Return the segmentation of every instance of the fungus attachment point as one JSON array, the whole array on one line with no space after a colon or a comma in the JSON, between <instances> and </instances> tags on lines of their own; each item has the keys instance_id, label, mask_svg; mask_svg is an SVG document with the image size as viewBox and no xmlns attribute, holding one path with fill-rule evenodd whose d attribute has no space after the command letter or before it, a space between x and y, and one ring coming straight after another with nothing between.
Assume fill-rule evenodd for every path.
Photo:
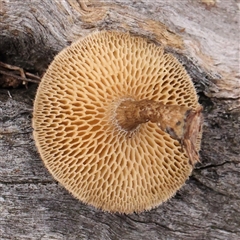
<instances>
[{"instance_id":1,"label":"fungus attachment point","mask_svg":"<svg viewBox=\"0 0 240 240\"><path fill-rule=\"evenodd\" d=\"M172 197L190 176L194 165L198 160L201 139L202 109L198 102L198 98L192 82L185 69L174 56L164 52L163 46L158 46L141 37L132 36L126 33L102 31L94 33L75 42L57 55L44 75L38 88L34 104L33 119L34 137L37 148L45 165L55 179L77 198L85 203L90 204L105 211L125 213L139 212L153 208Z\"/></svg>"},{"instance_id":2,"label":"fungus attachment point","mask_svg":"<svg viewBox=\"0 0 240 240\"><path fill-rule=\"evenodd\" d=\"M199 159L199 155L197 150L198 140L199 135L201 135L202 129L203 119L202 110L202 106L199 106L196 111L191 111L187 116L185 123L186 127L185 128L184 134L181 140L181 144L185 147L187 153L190 161L193 166L197 161L201 161Z\"/></svg>"},{"instance_id":3,"label":"fungus attachment point","mask_svg":"<svg viewBox=\"0 0 240 240\"><path fill-rule=\"evenodd\" d=\"M140 124L150 121L157 124L158 127L163 131L167 133L174 139L178 140L181 144L185 148L191 164L193 165L200 160L199 159L197 148L197 139L201 131L203 117L202 116L202 107L198 107L196 111L188 107L175 105L165 105L161 103L155 101L149 100L142 100L138 101L130 100L125 100L120 103L116 110L116 121L120 128L126 131L132 131L136 129Z\"/></svg>"}]
</instances>

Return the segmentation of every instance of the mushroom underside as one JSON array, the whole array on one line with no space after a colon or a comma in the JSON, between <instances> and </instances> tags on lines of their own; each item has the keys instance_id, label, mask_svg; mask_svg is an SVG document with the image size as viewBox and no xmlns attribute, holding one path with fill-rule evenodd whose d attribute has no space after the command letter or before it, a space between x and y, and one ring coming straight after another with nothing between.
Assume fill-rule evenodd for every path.
<instances>
[{"instance_id":1,"label":"mushroom underside","mask_svg":"<svg viewBox=\"0 0 240 240\"><path fill-rule=\"evenodd\" d=\"M178 139L149 119L128 128L123 126L120 121L122 112L119 107L125 102L139 102L143 100L159 103L164 106L177 106L180 113L183 108L185 113L190 109L199 128L188 127L189 138L194 135L194 148L197 154L200 148L201 132L200 107L195 89L191 80L186 71L174 56L164 52L163 48L147 41L146 39L125 33L104 31L92 34L79 40L59 53L49 67L42 79L35 98L33 124L35 142L44 164L53 176L57 180L77 198L84 202L92 205L105 211L125 213L140 212L157 206L174 195L190 175L194 165L189 160L189 155L184 144ZM178 130L174 131L175 135L184 130L184 125L178 126ZM186 124L186 118L181 116L182 124Z\"/></svg>"}]
</instances>

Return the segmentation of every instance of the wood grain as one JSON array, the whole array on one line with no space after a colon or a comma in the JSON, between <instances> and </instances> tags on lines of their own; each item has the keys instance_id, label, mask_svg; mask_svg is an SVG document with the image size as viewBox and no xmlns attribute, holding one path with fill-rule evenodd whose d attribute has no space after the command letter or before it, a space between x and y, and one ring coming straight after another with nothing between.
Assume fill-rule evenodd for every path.
<instances>
[{"instance_id":1,"label":"wood grain","mask_svg":"<svg viewBox=\"0 0 240 240\"><path fill-rule=\"evenodd\" d=\"M173 53L185 66L191 76L199 94L199 101L204 107L205 121L203 131L202 149L200 153L201 159L184 187L170 200L157 208L145 213L128 215L109 214L83 204L75 199L53 180L43 165L35 147L32 137L31 118L33 102L37 84L30 84L28 89L0 89L0 239L148 239L182 239L186 240L199 239L231 239L236 240L240 238L240 133L240 115L239 44L238 25L239 1L219 1L209 6L203 1L165 1L161 0L151 1L109 1L82 2L75 0L50 0L34 1L0 0L0 59L29 71L37 71L42 74L57 52L78 38L98 29L115 29L132 32L164 45L165 49Z\"/></svg>"}]
</instances>

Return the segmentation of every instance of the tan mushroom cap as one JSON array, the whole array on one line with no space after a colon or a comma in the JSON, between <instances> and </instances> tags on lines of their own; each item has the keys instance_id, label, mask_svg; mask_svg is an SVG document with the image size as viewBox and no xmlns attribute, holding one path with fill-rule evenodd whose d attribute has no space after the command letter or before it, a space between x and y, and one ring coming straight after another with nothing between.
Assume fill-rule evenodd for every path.
<instances>
[{"instance_id":1,"label":"tan mushroom cap","mask_svg":"<svg viewBox=\"0 0 240 240\"><path fill-rule=\"evenodd\" d=\"M156 124L149 122L141 125L133 131L129 132L124 130L116 123L115 112L118 105L125 99L132 99L136 100L147 99L159 101L165 104L182 105L195 109L199 106L197 95L191 80L178 60L170 54L165 54L162 47L153 44L142 38L130 35L126 33L102 31L92 34L75 42L57 55L42 79L38 89L34 105L34 116L33 121L34 137L38 150L45 165L54 177L58 181L77 198L84 202L106 211L125 213L139 212L153 208L173 196L189 177L193 168L186 154L180 143L158 128Z\"/></svg>"}]
</instances>

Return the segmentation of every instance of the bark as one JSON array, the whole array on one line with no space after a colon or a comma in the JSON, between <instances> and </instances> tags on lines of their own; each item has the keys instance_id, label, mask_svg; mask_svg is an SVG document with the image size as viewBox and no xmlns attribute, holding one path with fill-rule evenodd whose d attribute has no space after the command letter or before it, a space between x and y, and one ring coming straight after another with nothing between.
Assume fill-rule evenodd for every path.
<instances>
[{"instance_id":1,"label":"bark","mask_svg":"<svg viewBox=\"0 0 240 240\"><path fill-rule=\"evenodd\" d=\"M0 89L0 239L186 239L240 239L240 133L240 85L239 62L239 2L232 0L227 1L201 0L165 1L161 0L149 1L112 0L104 1L81 2L77 0L28 0L24 1L10 0L0 0L0 61L21 67L28 71L42 74L55 55L62 49L78 38L86 35L93 31L104 29L117 29L146 37L158 44L163 44L166 51L172 52L185 66L191 76L199 94L199 100L204 107L205 119L203 133L202 149L200 153L201 159L186 184L171 200L152 210L141 214L123 215L105 213L84 204L75 199L63 188L56 183L44 167L35 147L32 137L31 119L32 107L37 85L32 83L28 88L8 89Z\"/></svg>"}]
</instances>

